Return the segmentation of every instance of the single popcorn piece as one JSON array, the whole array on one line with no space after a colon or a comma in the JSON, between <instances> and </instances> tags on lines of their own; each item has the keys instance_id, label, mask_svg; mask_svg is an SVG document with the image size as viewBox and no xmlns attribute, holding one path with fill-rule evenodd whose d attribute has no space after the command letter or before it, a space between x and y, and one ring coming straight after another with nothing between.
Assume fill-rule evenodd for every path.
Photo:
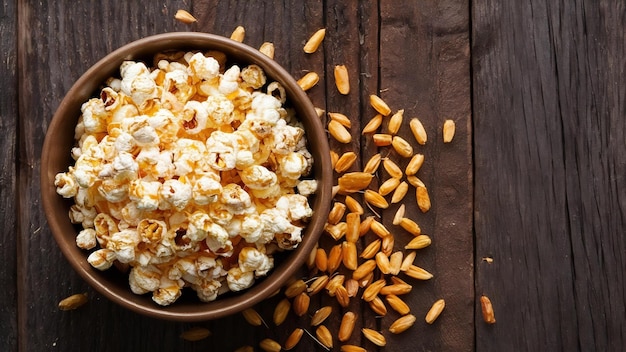
<instances>
[{"instance_id":1,"label":"single popcorn piece","mask_svg":"<svg viewBox=\"0 0 626 352\"><path fill-rule=\"evenodd\" d=\"M200 205L200 206L209 204L217 201L222 190L222 186L220 182L219 176L214 176L210 173L206 173L201 175L198 179L196 179L193 185L192 192L192 198L195 204Z\"/></svg>"},{"instance_id":2,"label":"single popcorn piece","mask_svg":"<svg viewBox=\"0 0 626 352\"><path fill-rule=\"evenodd\" d=\"M223 268L221 260L210 257L203 255L201 255L195 258L196 271L198 274L198 276L204 279L213 279L220 278L226 275L227 273Z\"/></svg>"},{"instance_id":3,"label":"single popcorn piece","mask_svg":"<svg viewBox=\"0 0 626 352\"><path fill-rule=\"evenodd\" d=\"M254 282L254 273L250 271L246 272L242 271L241 267L233 267L228 272L227 279L227 283L230 290L234 292L240 291L249 288Z\"/></svg>"},{"instance_id":4,"label":"single popcorn piece","mask_svg":"<svg viewBox=\"0 0 626 352\"><path fill-rule=\"evenodd\" d=\"M57 188L57 193L65 198L71 198L76 196L78 192L79 186L75 179L72 175L71 168L69 173L60 173L55 176L55 181L54 183Z\"/></svg>"},{"instance_id":5,"label":"single popcorn piece","mask_svg":"<svg viewBox=\"0 0 626 352\"><path fill-rule=\"evenodd\" d=\"M111 165L112 165L115 173L114 176L116 180L122 182L126 180L132 180L137 178L138 166L133 155L127 152L120 152L114 159Z\"/></svg>"},{"instance_id":6,"label":"single popcorn piece","mask_svg":"<svg viewBox=\"0 0 626 352\"><path fill-rule=\"evenodd\" d=\"M94 223L94 227L95 235L98 242L101 247L106 247L110 236L119 231L118 225L113 218L109 215L105 213L100 213L95 216L93 223Z\"/></svg>"},{"instance_id":7,"label":"single popcorn piece","mask_svg":"<svg viewBox=\"0 0 626 352\"><path fill-rule=\"evenodd\" d=\"M224 186L222 189L220 200L232 214L236 215L240 215L245 213L254 211L254 209L251 209L252 203L250 196L240 185L231 183Z\"/></svg>"},{"instance_id":8,"label":"single popcorn piece","mask_svg":"<svg viewBox=\"0 0 626 352\"><path fill-rule=\"evenodd\" d=\"M184 176L192 172L202 165L203 160L205 159L207 154L205 146L203 142L191 139L181 138L176 141L173 145L173 162L175 169L175 174L179 176Z\"/></svg>"},{"instance_id":9,"label":"single popcorn piece","mask_svg":"<svg viewBox=\"0 0 626 352\"><path fill-rule=\"evenodd\" d=\"M127 201L120 211L121 217L119 220L120 229L125 229L129 227L134 227L138 226L139 222L144 218L145 214L143 210L138 208L136 203L129 201Z\"/></svg>"},{"instance_id":10,"label":"single popcorn piece","mask_svg":"<svg viewBox=\"0 0 626 352\"><path fill-rule=\"evenodd\" d=\"M70 207L69 216L71 222L75 224L82 224L83 228L92 228L94 224L94 220L97 215L97 210L93 207L89 207L79 206L75 204Z\"/></svg>"},{"instance_id":11,"label":"single popcorn piece","mask_svg":"<svg viewBox=\"0 0 626 352\"><path fill-rule=\"evenodd\" d=\"M278 154L286 154L295 151L298 145L304 134L304 130L301 128L287 125L285 120L279 120L276 124L272 132L274 141L274 147L273 151Z\"/></svg>"},{"instance_id":12,"label":"single popcorn piece","mask_svg":"<svg viewBox=\"0 0 626 352\"><path fill-rule=\"evenodd\" d=\"M301 242L301 229L290 222L285 212L275 208L271 208L263 211L261 218L263 229L260 239L255 243L260 244L267 244L276 239L280 248L287 249L293 249L297 244Z\"/></svg>"},{"instance_id":13,"label":"single popcorn piece","mask_svg":"<svg viewBox=\"0 0 626 352\"><path fill-rule=\"evenodd\" d=\"M183 284L180 282L183 280L171 280L166 277L162 276L159 288L153 292L153 301L162 306L166 306L171 304L177 300L182 294L182 288Z\"/></svg>"},{"instance_id":14,"label":"single popcorn piece","mask_svg":"<svg viewBox=\"0 0 626 352\"><path fill-rule=\"evenodd\" d=\"M208 235L209 231L212 230L212 221L209 215L201 211L197 211L190 215L188 219L189 223L186 235L190 240L195 241L201 241L205 239Z\"/></svg>"},{"instance_id":15,"label":"single popcorn piece","mask_svg":"<svg viewBox=\"0 0 626 352\"><path fill-rule=\"evenodd\" d=\"M253 89L259 89L266 84L266 77L264 71L257 65L252 65L245 67L241 72L241 78L245 84Z\"/></svg>"},{"instance_id":16,"label":"single popcorn piece","mask_svg":"<svg viewBox=\"0 0 626 352\"><path fill-rule=\"evenodd\" d=\"M119 182L113 179L104 179L97 188L98 191L102 197L111 203L118 203L124 201L128 196L128 183Z\"/></svg>"},{"instance_id":17,"label":"single popcorn piece","mask_svg":"<svg viewBox=\"0 0 626 352\"><path fill-rule=\"evenodd\" d=\"M164 109L159 109L155 114L149 117L148 121L151 127L155 129L162 143L170 143L174 142L177 138L178 131L181 129L181 123L180 118L173 114L170 110Z\"/></svg>"},{"instance_id":18,"label":"single popcorn piece","mask_svg":"<svg viewBox=\"0 0 626 352\"><path fill-rule=\"evenodd\" d=\"M206 100L202 104L208 115L211 128L212 127L218 127L223 125L232 123L234 119L233 113L235 109L234 104L226 96L219 94L221 95L214 95L208 96Z\"/></svg>"},{"instance_id":19,"label":"single popcorn piece","mask_svg":"<svg viewBox=\"0 0 626 352\"><path fill-rule=\"evenodd\" d=\"M99 249L93 252L88 256L87 261L95 268L102 271L109 269L113 264L113 262L117 259L114 251L104 248L103 249Z\"/></svg>"},{"instance_id":20,"label":"single popcorn piece","mask_svg":"<svg viewBox=\"0 0 626 352\"><path fill-rule=\"evenodd\" d=\"M318 185L316 180L302 180L298 182L297 187L298 193L306 197L307 197L315 193Z\"/></svg>"},{"instance_id":21,"label":"single popcorn piece","mask_svg":"<svg viewBox=\"0 0 626 352\"><path fill-rule=\"evenodd\" d=\"M308 164L306 159L304 155L300 153L296 152L291 152L276 158L279 160L279 168L278 173L284 178L292 180L298 180L302 176L303 176L308 168Z\"/></svg>"},{"instance_id":22,"label":"single popcorn piece","mask_svg":"<svg viewBox=\"0 0 626 352\"><path fill-rule=\"evenodd\" d=\"M307 219L311 217L313 212L309 206L308 201L306 197L300 194L292 194L283 196L278 200L276 204L276 208L286 214L292 222L299 220Z\"/></svg>"},{"instance_id":23,"label":"single popcorn piece","mask_svg":"<svg viewBox=\"0 0 626 352\"><path fill-rule=\"evenodd\" d=\"M127 61L122 64L121 69L122 80L120 88L123 93L130 96L135 105L141 110L146 107L146 104L149 100L157 97L157 89L156 84L149 74L150 72L144 64L140 62L135 62Z\"/></svg>"},{"instance_id":24,"label":"single popcorn piece","mask_svg":"<svg viewBox=\"0 0 626 352\"><path fill-rule=\"evenodd\" d=\"M107 131L107 120L108 114L105 108L105 106L101 99L93 98L81 106L83 126L86 133L103 133Z\"/></svg>"},{"instance_id":25,"label":"single popcorn piece","mask_svg":"<svg viewBox=\"0 0 626 352\"><path fill-rule=\"evenodd\" d=\"M200 302L214 301L224 292L245 290L255 283L256 278L268 275L274 266L274 252L295 249L301 241L304 227L313 213L306 198L317 191L317 181L301 179L311 172L313 161L302 126L291 107L283 106L287 101L286 91L279 82L270 82L260 66L253 64L245 66L229 65L224 53L213 51L159 54L156 67L150 68L140 61L124 61L120 67L120 76L107 79L104 88L81 106L81 113L74 131L75 144L70 152L75 164L55 176L54 186L60 196L74 200L68 214L71 223L82 226L75 239L77 247L90 252L86 261L99 270L107 270L116 262L128 267L128 286L137 295L150 294L157 305L166 306L175 302L182 294L185 287L195 291Z\"/></svg>"},{"instance_id":26,"label":"single popcorn piece","mask_svg":"<svg viewBox=\"0 0 626 352\"><path fill-rule=\"evenodd\" d=\"M121 131L115 139L114 146L117 152L127 152L131 153L136 147L136 143L133 137L129 132Z\"/></svg>"},{"instance_id":27,"label":"single popcorn piece","mask_svg":"<svg viewBox=\"0 0 626 352\"><path fill-rule=\"evenodd\" d=\"M201 280L198 284L192 285L192 287L197 293L199 299L203 302L207 302L214 301L218 296L219 291L222 285L222 283L218 280L210 279L205 280Z\"/></svg>"},{"instance_id":28,"label":"single popcorn piece","mask_svg":"<svg viewBox=\"0 0 626 352\"><path fill-rule=\"evenodd\" d=\"M213 252L224 256L228 256L228 251L232 249L232 242L230 241L230 237L227 231L221 226L217 224L213 223L208 226L207 231L207 236L205 242L208 248Z\"/></svg>"},{"instance_id":29,"label":"single popcorn piece","mask_svg":"<svg viewBox=\"0 0 626 352\"><path fill-rule=\"evenodd\" d=\"M183 109L183 127L188 134L194 135L199 133L206 128L209 116L209 113L207 109L206 103L194 100L190 100L192 101L187 101Z\"/></svg>"},{"instance_id":30,"label":"single popcorn piece","mask_svg":"<svg viewBox=\"0 0 626 352\"><path fill-rule=\"evenodd\" d=\"M160 204L160 209L169 209L170 206L179 211L185 208L191 199L192 193L192 188L190 184L183 182L179 179L169 179L164 182L162 186L159 194L162 201Z\"/></svg>"},{"instance_id":31,"label":"single popcorn piece","mask_svg":"<svg viewBox=\"0 0 626 352\"><path fill-rule=\"evenodd\" d=\"M120 262L125 263L129 263L135 260L136 248L140 242L141 238L135 229L127 229L115 233L111 235L107 243L107 248L113 251Z\"/></svg>"},{"instance_id":32,"label":"single popcorn piece","mask_svg":"<svg viewBox=\"0 0 626 352\"><path fill-rule=\"evenodd\" d=\"M161 280L162 272L156 266L152 265L145 266L136 266L131 269L129 275L129 285L133 293L138 294L143 294L157 290L161 284Z\"/></svg>"},{"instance_id":33,"label":"single popcorn piece","mask_svg":"<svg viewBox=\"0 0 626 352\"><path fill-rule=\"evenodd\" d=\"M78 247L84 249L89 250L94 248L97 244L96 235L96 230L89 228L88 229L84 229L80 231L76 238L76 243Z\"/></svg>"},{"instance_id":34,"label":"single popcorn piece","mask_svg":"<svg viewBox=\"0 0 626 352\"><path fill-rule=\"evenodd\" d=\"M182 103L186 103L195 93L195 89L190 83L190 78L185 67L180 69L175 69L166 73L163 88L166 91L172 93L177 98L178 102Z\"/></svg>"},{"instance_id":35,"label":"single popcorn piece","mask_svg":"<svg viewBox=\"0 0 626 352\"><path fill-rule=\"evenodd\" d=\"M179 280L181 279L190 284L194 285L200 283L200 278L196 270L196 266L194 260L187 257L177 259L171 267L167 275L170 280Z\"/></svg>"},{"instance_id":36,"label":"single popcorn piece","mask_svg":"<svg viewBox=\"0 0 626 352\"><path fill-rule=\"evenodd\" d=\"M220 67L218 62L215 58L211 57L205 57L203 53L198 52L191 57L188 62L190 71L199 79L204 80L211 80L218 77Z\"/></svg>"},{"instance_id":37,"label":"single popcorn piece","mask_svg":"<svg viewBox=\"0 0 626 352\"><path fill-rule=\"evenodd\" d=\"M276 174L265 167L261 165L252 165L241 172L240 175L242 179L246 186L252 189L258 189L256 190L266 189L273 186L277 184L277 178Z\"/></svg>"},{"instance_id":38,"label":"single popcorn piece","mask_svg":"<svg viewBox=\"0 0 626 352\"><path fill-rule=\"evenodd\" d=\"M160 192L162 187L162 183L158 181L152 181L140 179L135 179L130 182L129 187L129 199L135 203L137 209L148 211L153 211L158 208L160 200Z\"/></svg>"},{"instance_id":39,"label":"single popcorn piece","mask_svg":"<svg viewBox=\"0 0 626 352\"><path fill-rule=\"evenodd\" d=\"M234 92L240 87L238 82L240 73L240 68L236 65L232 65L229 69L225 71L220 80L219 86L219 90L221 94L227 95Z\"/></svg>"},{"instance_id":40,"label":"single popcorn piece","mask_svg":"<svg viewBox=\"0 0 626 352\"><path fill-rule=\"evenodd\" d=\"M256 243L260 238L262 234L262 225L261 218L259 214L251 214L246 216L241 223L239 234L246 242L251 243Z\"/></svg>"},{"instance_id":41,"label":"single popcorn piece","mask_svg":"<svg viewBox=\"0 0 626 352\"><path fill-rule=\"evenodd\" d=\"M153 247L161 243L162 239L166 237L168 232L167 225L164 221L153 219L142 219L137 226L137 232L140 238L141 242L145 244L150 247Z\"/></svg>"},{"instance_id":42,"label":"single popcorn piece","mask_svg":"<svg viewBox=\"0 0 626 352\"><path fill-rule=\"evenodd\" d=\"M245 272L254 272L256 277L263 276L267 275L268 271L273 268L273 258L268 257L268 256L257 249L253 247L245 247L240 251L238 260L240 269Z\"/></svg>"},{"instance_id":43,"label":"single popcorn piece","mask_svg":"<svg viewBox=\"0 0 626 352\"><path fill-rule=\"evenodd\" d=\"M157 146L160 142L159 136L155 128L151 126L148 120L149 117L145 115L141 115L133 120L131 124L128 129L134 140L134 143L140 146L150 146L152 145Z\"/></svg>"},{"instance_id":44,"label":"single popcorn piece","mask_svg":"<svg viewBox=\"0 0 626 352\"><path fill-rule=\"evenodd\" d=\"M174 175L175 169L173 162L173 153L166 151L160 151L160 148L154 146L142 148L138 155L136 156L136 160L142 173L146 175L151 176L155 179L170 179Z\"/></svg>"}]
</instances>

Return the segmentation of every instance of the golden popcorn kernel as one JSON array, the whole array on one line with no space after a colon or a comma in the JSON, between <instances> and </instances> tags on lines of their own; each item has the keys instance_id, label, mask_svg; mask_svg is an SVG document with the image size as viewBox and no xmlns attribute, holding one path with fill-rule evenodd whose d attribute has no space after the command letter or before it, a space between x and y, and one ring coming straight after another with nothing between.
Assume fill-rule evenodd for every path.
<instances>
[{"instance_id":1,"label":"golden popcorn kernel","mask_svg":"<svg viewBox=\"0 0 626 352\"><path fill-rule=\"evenodd\" d=\"M397 134L402 124L404 111L405 110L401 109L394 113L389 120L387 127L388 133L392 134L393 135Z\"/></svg>"},{"instance_id":2,"label":"golden popcorn kernel","mask_svg":"<svg viewBox=\"0 0 626 352\"><path fill-rule=\"evenodd\" d=\"M237 26L230 36L230 39L240 42L244 42L243 41L245 37L245 28L242 26Z\"/></svg>"},{"instance_id":3,"label":"golden popcorn kernel","mask_svg":"<svg viewBox=\"0 0 626 352\"><path fill-rule=\"evenodd\" d=\"M410 122L410 128L417 142L421 145L422 145L426 144L427 140L427 134L425 129L422 123L421 122L418 118L413 118Z\"/></svg>"},{"instance_id":4,"label":"golden popcorn kernel","mask_svg":"<svg viewBox=\"0 0 626 352\"><path fill-rule=\"evenodd\" d=\"M275 48L273 43L269 42L265 42L260 46L259 51L268 57L272 59L274 59L275 52Z\"/></svg>"},{"instance_id":5,"label":"golden popcorn kernel","mask_svg":"<svg viewBox=\"0 0 626 352\"><path fill-rule=\"evenodd\" d=\"M389 107L379 96L375 95L370 95L370 105L378 112L382 115L387 116L391 113L391 109Z\"/></svg>"},{"instance_id":6,"label":"golden popcorn kernel","mask_svg":"<svg viewBox=\"0 0 626 352\"><path fill-rule=\"evenodd\" d=\"M351 122L349 118L345 115L340 113L334 112L329 112L328 115L330 119L335 120L340 123L347 128L351 128Z\"/></svg>"},{"instance_id":7,"label":"golden popcorn kernel","mask_svg":"<svg viewBox=\"0 0 626 352\"><path fill-rule=\"evenodd\" d=\"M382 123L383 117L381 114L376 114L365 126L362 130L362 134L370 133L374 132L380 127Z\"/></svg>"},{"instance_id":8,"label":"golden popcorn kernel","mask_svg":"<svg viewBox=\"0 0 626 352\"><path fill-rule=\"evenodd\" d=\"M313 72L308 72L308 73L298 80L297 83L304 91L306 91L310 89L314 86L319 82L319 76L317 73Z\"/></svg>"},{"instance_id":9,"label":"golden popcorn kernel","mask_svg":"<svg viewBox=\"0 0 626 352\"><path fill-rule=\"evenodd\" d=\"M304 52L309 54L314 53L318 49L322 42L325 36L326 30L327 29L323 28L317 31L310 37L306 43L303 48Z\"/></svg>"},{"instance_id":10,"label":"golden popcorn kernel","mask_svg":"<svg viewBox=\"0 0 626 352\"><path fill-rule=\"evenodd\" d=\"M331 136L336 140L341 143L346 144L352 142L352 136L345 126L335 120L331 120L328 124L328 130Z\"/></svg>"},{"instance_id":11,"label":"golden popcorn kernel","mask_svg":"<svg viewBox=\"0 0 626 352\"><path fill-rule=\"evenodd\" d=\"M176 20L186 24L190 24L196 22L197 22L196 18L189 13L188 11L182 9L178 9L174 17L175 17Z\"/></svg>"},{"instance_id":12,"label":"golden popcorn kernel","mask_svg":"<svg viewBox=\"0 0 626 352\"><path fill-rule=\"evenodd\" d=\"M449 143L453 140L455 133L455 122L452 120L447 120L444 122L443 131L443 142L445 143Z\"/></svg>"},{"instance_id":13,"label":"golden popcorn kernel","mask_svg":"<svg viewBox=\"0 0 626 352\"><path fill-rule=\"evenodd\" d=\"M349 77L347 69L345 65L336 65L334 69L334 74L336 86L339 93L345 95L349 94L350 90L350 86Z\"/></svg>"}]
</instances>

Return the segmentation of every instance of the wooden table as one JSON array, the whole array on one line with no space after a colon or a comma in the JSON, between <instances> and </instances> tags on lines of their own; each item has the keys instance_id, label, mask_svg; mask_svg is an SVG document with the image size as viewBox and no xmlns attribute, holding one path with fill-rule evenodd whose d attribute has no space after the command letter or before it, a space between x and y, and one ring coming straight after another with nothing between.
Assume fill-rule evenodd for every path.
<instances>
[{"instance_id":1,"label":"wooden table","mask_svg":"<svg viewBox=\"0 0 626 352\"><path fill-rule=\"evenodd\" d=\"M246 27L245 43L257 48L264 40L275 43L277 61L296 77L313 70L323 78L309 93L316 106L351 117L354 136L375 113L368 103L369 94L379 94L394 110L405 109L405 120L400 135L411 141L408 118L420 117L430 135L427 145L414 147L427 157L419 176L428 185L433 208L424 215L416 209L414 193L407 196L408 212L433 239L433 245L419 254L416 262L436 275L431 281L414 283L413 292L405 297L418 320L410 330L394 337L385 329L398 314L377 318L363 302L354 298L349 308L359 315L358 327L380 328L388 339L387 351L617 351L626 350L626 187L625 24L626 9L623 1L457 0L425 1L246 1L166 0L157 2L119 1L2 1L0 29L2 65L0 105L1 126L0 251L3 261L0 284L4 288L0 308L0 345L7 351L230 351L244 345L255 346L266 336L282 343L295 326L307 327L307 319L290 318L277 329L270 322L276 298L256 307L269 323L269 328L249 326L240 315L202 323L179 323L149 319L118 307L87 286L65 261L51 235L40 202L39 169L42 144L48 123L66 91L89 66L111 51L135 39L162 32L199 31L228 36L238 24ZM337 152L358 151L362 164L378 150L368 135L346 145L330 142ZM351 74L352 91L347 97L336 93L332 71L335 64L346 64ZM90 302L75 311L60 311L56 305L63 297L87 291ZM328 29L322 47L314 54L302 53L303 42L318 28ZM498 323L490 326L482 321L479 296L490 296ZM447 301L446 309L433 325L422 321L430 305L441 297ZM195 326L211 329L212 337L188 343L179 334ZM441 140L441 126L447 118L457 122L455 141L445 145ZM189 10L199 21L189 26L173 19L177 9ZM306 334L298 346L303 351L323 350ZM376 351L357 331L349 342ZM313 300L311 308L334 303L334 299L321 295ZM335 333L340 322L338 312L325 324ZM381 213L383 223L390 224L396 205Z\"/></svg>"}]
</instances>

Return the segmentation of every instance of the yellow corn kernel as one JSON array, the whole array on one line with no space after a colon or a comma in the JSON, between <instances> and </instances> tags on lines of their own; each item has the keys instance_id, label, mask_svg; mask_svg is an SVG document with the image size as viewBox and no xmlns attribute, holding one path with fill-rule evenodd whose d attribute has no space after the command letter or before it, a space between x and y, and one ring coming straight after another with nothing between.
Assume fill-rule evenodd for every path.
<instances>
[{"instance_id":1,"label":"yellow corn kernel","mask_svg":"<svg viewBox=\"0 0 626 352\"><path fill-rule=\"evenodd\" d=\"M315 32L309 39L306 43L303 48L304 52L310 54L316 52L323 40L324 39L326 30L323 28Z\"/></svg>"},{"instance_id":2,"label":"yellow corn kernel","mask_svg":"<svg viewBox=\"0 0 626 352\"><path fill-rule=\"evenodd\" d=\"M244 42L243 41L245 37L245 28L242 26L237 26L230 36L230 39L240 42Z\"/></svg>"},{"instance_id":3,"label":"yellow corn kernel","mask_svg":"<svg viewBox=\"0 0 626 352\"><path fill-rule=\"evenodd\" d=\"M382 159L380 153L377 153L369 159L365 166L363 170L363 172L371 173L372 174L376 172L377 171Z\"/></svg>"},{"instance_id":4,"label":"yellow corn kernel","mask_svg":"<svg viewBox=\"0 0 626 352\"><path fill-rule=\"evenodd\" d=\"M388 158L383 159L383 167L391 177L400 179L403 175L402 171L398 165L395 162Z\"/></svg>"},{"instance_id":5,"label":"yellow corn kernel","mask_svg":"<svg viewBox=\"0 0 626 352\"><path fill-rule=\"evenodd\" d=\"M272 59L274 58L275 50L274 44L271 42L265 42L260 46L259 51L268 57Z\"/></svg>"},{"instance_id":6,"label":"yellow corn kernel","mask_svg":"<svg viewBox=\"0 0 626 352\"><path fill-rule=\"evenodd\" d=\"M384 146L388 146L392 144L393 138L393 136L389 134L374 134L373 137L372 136L375 145L380 147Z\"/></svg>"},{"instance_id":7,"label":"yellow corn kernel","mask_svg":"<svg viewBox=\"0 0 626 352\"><path fill-rule=\"evenodd\" d=\"M394 204L400 202L404 198L408 191L408 184L406 181L402 181L396 188L394 191L393 196L392 194L391 204Z\"/></svg>"},{"instance_id":8,"label":"yellow corn kernel","mask_svg":"<svg viewBox=\"0 0 626 352\"><path fill-rule=\"evenodd\" d=\"M424 155L422 154L415 154L411 159L408 164L405 170L405 175L410 176L415 175L419 170L423 164L424 160Z\"/></svg>"},{"instance_id":9,"label":"yellow corn kernel","mask_svg":"<svg viewBox=\"0 0 626 352\"><path fill-rule=\"evenodd\" d=\"M402 109L393 114L388 123L387 129L389 133L393 135L397 134L402 124L404 110Z\"/></svg>"},{"instance_id":10,"label":"yellow corn kernel","mask_svg":"<svg viewBox=\"0 0 626 352\"><path fill-rule=\"evenodd\" d=\"M413 118L410 122L410 128L416 140L420 145L424 145L427 141L427 134L423 125L419 119L417 118Z\"/></svg>"},{"instance_id":11,"label":"yellow corn kernel","mask_svg":"<svg viewBox=\"0 0 626 352\"><path fill-rule=\"evenodd\" d=\"M336 65L334 69L334 74L336 86L340 94L347 95L350 91L350 86L349 77L347 69L345 65Z\"/></svg>"},{"instance_id":12,"label":"yellow corn kernel","mask_svg":"<svg viewBox=\"0 0 626 352\"><path fill-rule=\"evenodd\" d=\"M381 114L377 114L363 127L362 134L370 133L374 132L379 128L382 123L383 117Z\"/></svg>"},{"instance_id":13,"label":"yellow corn kernel","mask_svg":"<svg viewBox=\"0 0 626 352\"><path fill-rule=\"evenodd\" d=\"M309 72L306 74L301 78L297 81L297 84L305 91L309 90L319 82L319 75L315 72Z\"/></svg>"},{"instance_id":14,"label":"yellow corn kernel","mask_svg":"<svg viewBox=\"0 0 626 352\"><path fill-rule=\"evenodd\" d=\"M413 149L412 147L406 140L399 136L394 136L392 139L392 146L397 153L401 156L407 158L411 157L413 154Z\"/></svg>"},{"instance_id":15,"label":"yellow corn kernel","mask_svg":"<svg viewBox=\"0 0 626 352\"><path fill-rule=\"evenodd\" d=\"M329 112L328 115L329 116L331 120L335 120L340 123L347 128L351 128L351 122L349 118L345 115L340 113L334 112Z\"/></svg>"},{"instance_id":16,"label":"yellow corn kernel","mask_svg":"<svg viewBox=\"0 0 626 352\"><path fill-rule=\"evenodd\" d=\"M391 112L391 110L389 107L379 96L375 95L370 95L370 105L378 112L384 116L388 116Z\"/></svg>"},{"instance_id":17,"label":"yellow corn kernel","mask_svg":"<svg viewBox=\"0 0 626 352\"><path fill-rule=\"evenodd\" d=\"M337 162L335 164L335 171L339 173L345 172L347 170L353 165L357 158L357 155L353 152L347 152L343 154L342 155L342 156L338 158Z\"/></svg>"},{"instance_id":18,"label":"yellow corn kernel","mask_svg":"<svg viewBox=\"0 0 626 352\"><path fill-rule=\"evenodd\" d=\"M328 128L329 132L334 139L341 143L345 144L351 142L352 136L345 126L335 120L331 120L328 124Z\"/></svg>"}]
</instances>

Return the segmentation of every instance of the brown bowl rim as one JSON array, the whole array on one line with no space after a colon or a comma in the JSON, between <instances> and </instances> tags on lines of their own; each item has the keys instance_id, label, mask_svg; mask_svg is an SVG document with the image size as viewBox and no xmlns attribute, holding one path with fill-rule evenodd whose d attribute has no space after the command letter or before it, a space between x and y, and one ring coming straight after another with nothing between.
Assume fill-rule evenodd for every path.
<instances>
[{"instance_id":1,"label":"brown bowl rim","mask_svg":"<svg viewBox=\"0 0 626 352\"><path fill-rule=\"evenodd\" d=\"M190 32L172 32L149 36L129 43L108 54L87 70L72 86L60 103L48 127L44 141L41 160L41 187L43 208L51 231L63 254L77 273L95 290L112 301L132 311L154 318L185 322L212 320L234 314L261 302L281 288L301 267L321 235L330 207L333 173L328 156L330 151L325 130L308 96L297 84L293 77L278 63L248 45L215 34ZM62 130L65 114L74 114L76 119L71 126L75 126L80 112L80 105L95 93L104 80L116 73L122 61L144 57L168 49L193 49L222 50L229 57L243 63L256 63L264 69L268 77L281 82L306 129L308 143L318 145L315 149L309 148L314 157L314 173L318 183L318 188L313 200L312 208L316 214L304 231L304 237L298 248L288 255L268 276L245 291L231 297L220 298L212 302L178 302L166 307L159 306L148 297L133 294L126 281L126 287L112 286L112 279L107 274L91 267L86 260L87 252L77 247L72 240L76 233L66 214L62 217L54 216L67 201L57 194L53 177L59 172L64 172L69 164L69 147L65 157L51 152L59 147L59 140L66 141L69 137L73 146L73 131ZM64 170L50 170L54 165L63 164L59 159L68 159ZM71 226L73 234L66 234Z\"/></svg>"}]
</instances>

